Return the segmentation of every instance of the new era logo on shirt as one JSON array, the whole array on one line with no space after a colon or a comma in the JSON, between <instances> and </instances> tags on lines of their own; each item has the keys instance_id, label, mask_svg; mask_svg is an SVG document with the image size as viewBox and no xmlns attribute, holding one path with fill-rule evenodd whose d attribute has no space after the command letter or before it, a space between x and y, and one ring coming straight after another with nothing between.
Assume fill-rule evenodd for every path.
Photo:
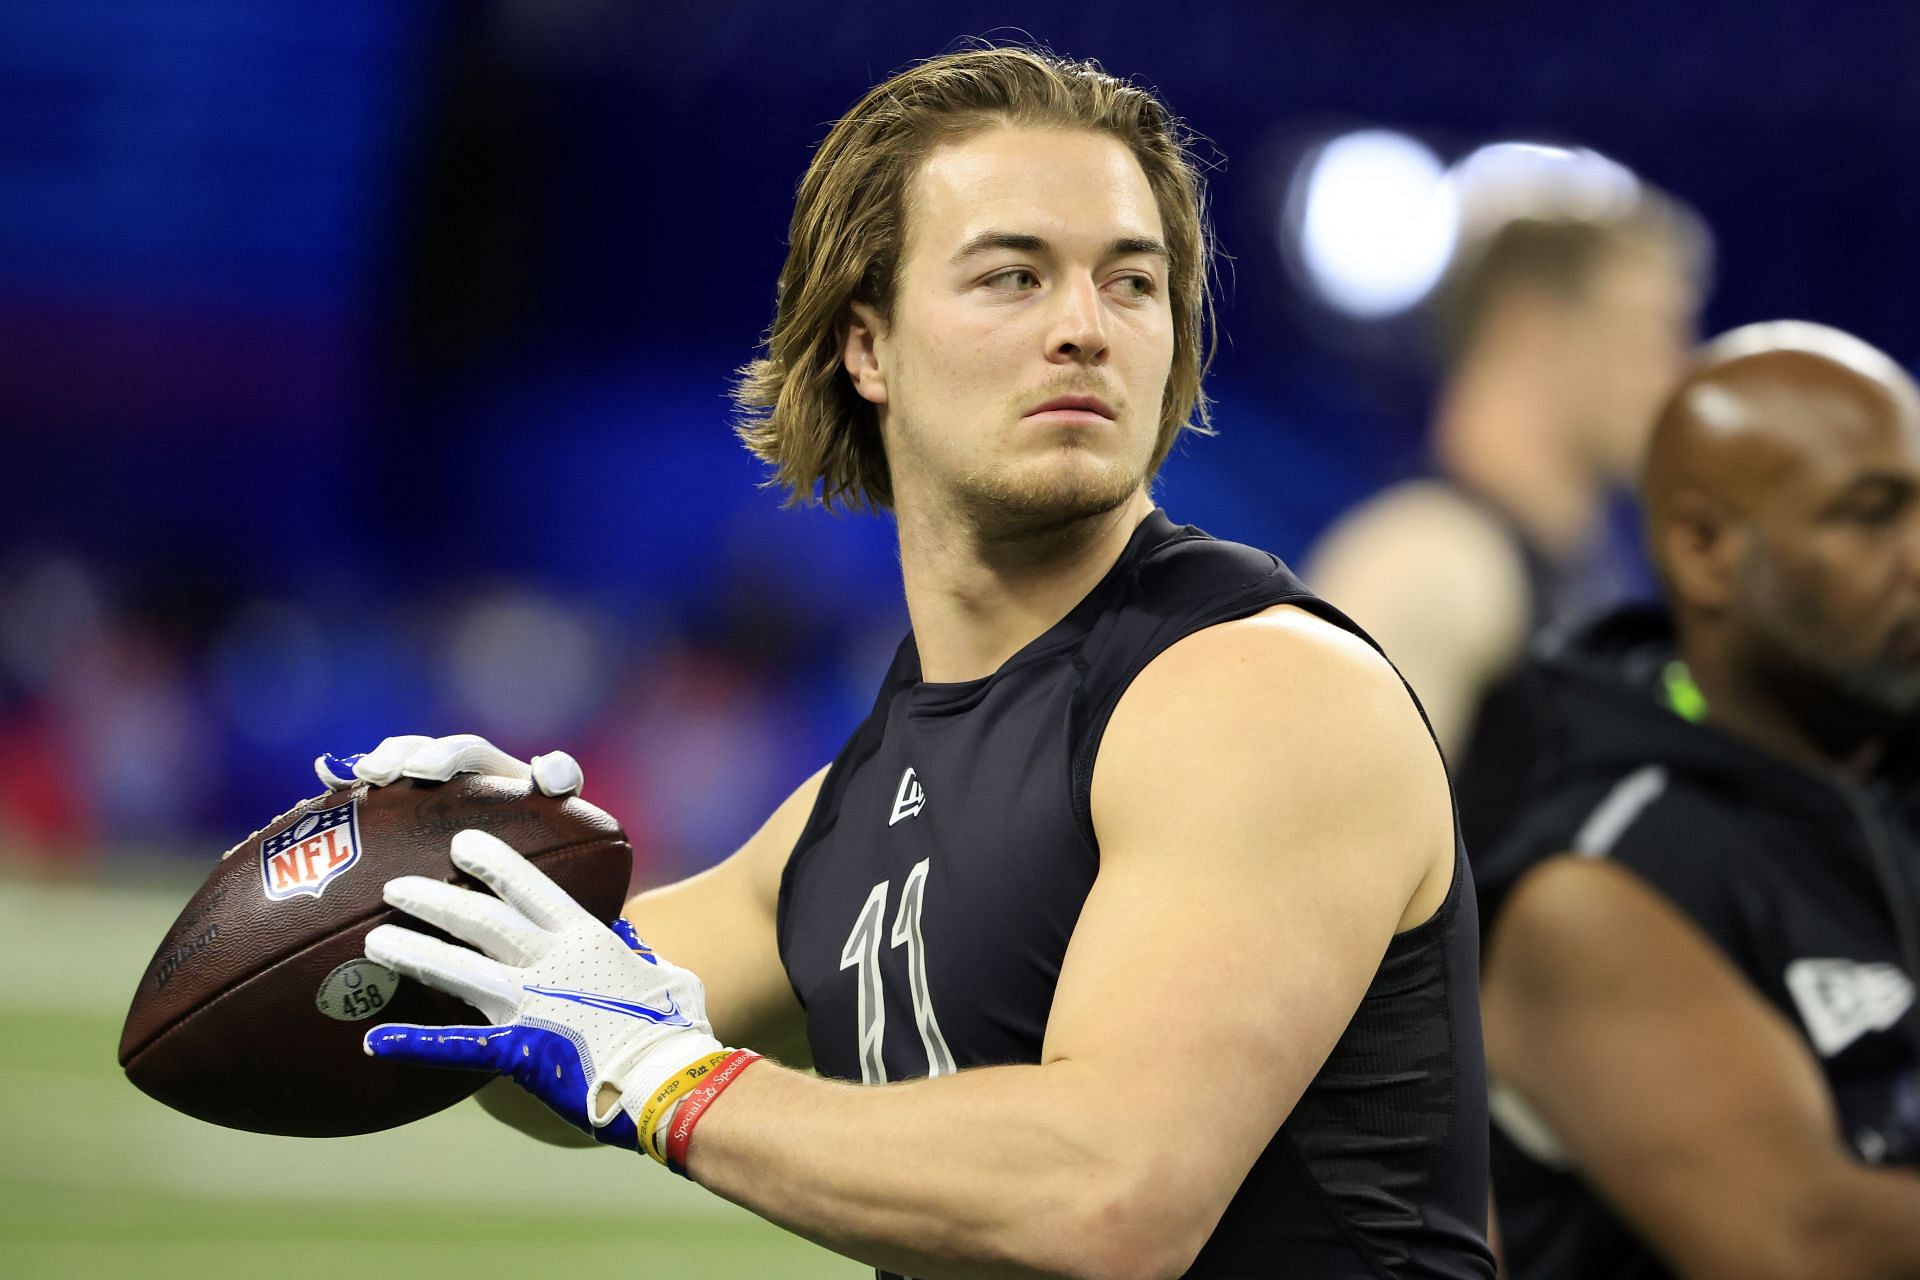
<instances>
[{"instance_id":1,"label":"new era logo on shirt","mask_svg":"<svg viewBox=\"0 0 1920 1280\"><path fill-rule=\"evenodd\" d=\"M907 767L901 778L888 823L890 827L905 819L916 816L921 810L926 800L925 793L912 767Z\"/></svg>"},{"instance_id":2,"label":"new era logo on shirt","mask_svg":"<svg viewBox=\"0 0 1920 1280\"><path fill-rule=\"evenodd\" d=\"M1886 963L1863 964L1843 959L1799 959L1788 965L1784 977L1817 1053L1831 1058L1866 1033L1891 1028L1912 1004L1916 993L1912 981L1894 965Z\"/></svg>"}]
</instances>

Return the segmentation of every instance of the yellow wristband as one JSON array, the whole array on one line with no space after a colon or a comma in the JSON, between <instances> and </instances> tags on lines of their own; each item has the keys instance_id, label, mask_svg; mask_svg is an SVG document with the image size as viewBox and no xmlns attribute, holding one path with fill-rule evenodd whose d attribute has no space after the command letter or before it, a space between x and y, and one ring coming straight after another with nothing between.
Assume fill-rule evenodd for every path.
<instances>
[{"instance_id":1,"label":"yellow wristband","mask_svg":"<svg viewBox=\"0 0 1920 1280\"><path fill-rule=\"evenodd\" d=\"M735 1051L723 1049L706 1056L681 1069L666 1081L640 1110L637 1120L640 1142L645 1153L664 1166L668 1163L665 1152L655 1144L654 1131L664 1109L696 1085Z\"/></svg>"}]
</instances>

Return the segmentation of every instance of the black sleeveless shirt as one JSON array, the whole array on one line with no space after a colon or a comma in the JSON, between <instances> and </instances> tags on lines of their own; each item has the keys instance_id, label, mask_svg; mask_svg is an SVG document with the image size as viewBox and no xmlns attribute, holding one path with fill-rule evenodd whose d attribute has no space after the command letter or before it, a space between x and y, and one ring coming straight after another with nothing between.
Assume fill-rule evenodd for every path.
<instances>
[{"instance_id":1,"label":"black sleeveless shirt","mask_svg":"<svg viewBox=\"0 0 1920 1280\"><path fill-rule=\"evenodd\" d=\"M1113 569L1065 618L985 678L957 684L922 684L912 636L903 642L870 716L835 759L783 876L777 920L781 958L805 1010L815 1068L824 1076L879 1084L980 1066L1038 1062L1061 963L1100 862L1088 804L1094 763L1106 720L1133 678L1160 652L1199 629L1289 602L1359 635L1354 624L1312 595L1276 557L1174 525L1158 510L1144 519ZM1330 1056L1251 1170L1188 1274L1193 1277L1492 1277L1485 1237L1488 1126L1477 992L1477 916L1467 863L1456 842L1454 881L1433 918L1392 939L1372 984ZM1284 856L1285 830L1274 832L1275 856Z\"/></svg>"},{"instance_id":2,"label":"black sleeveless shirt","mask_svg":"<svg viewBox=\"0 0 1920 1280\"><path fill-rule=\"evenodd\" d=\"M1542 728L1538 722L1536 678L1524 652L1513 665L1495 675L1479 697L1450 767L1467 850L1475 860L1491 854L1509 833L1536 790ZM1508 541L1522 565L1526 586L1525 634L1530 645L1550 641L1555 631L1579 622L1633 593L1634 579L1627 555L1612 539L1602 539L1563 559L1552 558L1510 511L1479 490L1454 478L1440 477L1434 480L1483 513Z\"/></svg>"}]
</instances>

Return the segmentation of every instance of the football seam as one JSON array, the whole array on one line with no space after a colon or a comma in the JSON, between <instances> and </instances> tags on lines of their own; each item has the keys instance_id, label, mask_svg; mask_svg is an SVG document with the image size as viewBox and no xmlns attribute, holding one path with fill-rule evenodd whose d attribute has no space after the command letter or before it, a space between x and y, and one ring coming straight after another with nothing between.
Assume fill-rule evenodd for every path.
<instances>
[{"instance_id":1,"label":"football seam","mask_svg":"<svg viewBox=\"0 0 1920 1280\"><path fill-rule=\"evenodd\" d=\"M381 900L374 909L343 922L339 928L319 939L310 939L263 959L251 970L235 976L211 994L212 998L192 1007L159 1028L121 1058L122 1069L226 993L255 980L271 968L342 932L347 932L383 913L414 919L401 909ZM575 841L523 856L536 865L549 857L600 844L616 844L632 850L628 839L603 835Z\"/></svg>"}]
</instances>

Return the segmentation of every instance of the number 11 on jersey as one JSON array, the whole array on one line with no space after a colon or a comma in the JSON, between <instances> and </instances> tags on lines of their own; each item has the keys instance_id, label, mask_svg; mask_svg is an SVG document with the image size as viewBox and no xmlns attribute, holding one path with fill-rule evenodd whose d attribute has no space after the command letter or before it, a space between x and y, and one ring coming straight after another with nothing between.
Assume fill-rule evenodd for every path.
<instances>
[{"instance_id":1,"label":"number 11 on jersey","mask_svg":"<svg viewBox=\"0 0 1920 1280\"><path fill-rule=\"evenodd\" d=\"M882 924L891 881L882 881L872 888L843 947L840 968L857 968L857 1008L860 1062L863 1084L880 1084L888 1082L883 1054L886 1024L880 965L883 935L888 936L892 947L905 946L911 999L918 1033L927 1058L930 1077L951 1074L957 1069L932 1007L921 923L930 859L923 859L912 868L904 883L900 905L889 933Z\"/></svg>"}]
</instances>

